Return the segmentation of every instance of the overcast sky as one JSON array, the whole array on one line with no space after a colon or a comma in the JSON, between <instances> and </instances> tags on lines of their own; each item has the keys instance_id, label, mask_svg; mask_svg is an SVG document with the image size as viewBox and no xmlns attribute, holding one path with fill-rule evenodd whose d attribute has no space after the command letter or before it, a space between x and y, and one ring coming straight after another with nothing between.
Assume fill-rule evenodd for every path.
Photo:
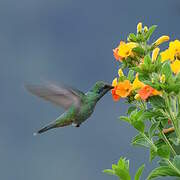
<instances>
[{"instance_id":1,"label":"overcast sky","mask_svg":"<svg viewBox=\"0 0 180 180\"><path fill-rule=\"evenodd\" d=\"M148 163L148 151L140 148L135 148L130 145L131 139L137 132L127 124L117 120L118 116L124 115L127 107L122 100L118 103L114 103L109 92L98 104L95 111L91 118L79 128L74 128L70 127L49 131L41 136L33 137L33 132L53 120L64 111L27 93L23 86L26 83L38 83L45 80L50 80L65 83L80 89L85 92L98 80L103 80L111 83L112 79L116 76L118 67L112 55L112 48L116 47L120 40L125 40L128 33L136 31L136 24L140 21L149 26L154 24L158 25L156 33L153 37L154 40L161 35L170 35L171 39L180 38L179 30L180 26L179 22L180 16L180 0L156 0L146 1L138 0L134 1L126 0L98 0L75 0L0 0L0 114L0 179L5 180L98 180L106 180L117 179L101 173L103 169L110 168L112 163L116 163L121 155L130 159L130 165L131 173L134 174L138 167L145 162L146 166L142 179L145 179L152 168L156 166L156 161L151 164Z\"/></svg>"}]
</instances>

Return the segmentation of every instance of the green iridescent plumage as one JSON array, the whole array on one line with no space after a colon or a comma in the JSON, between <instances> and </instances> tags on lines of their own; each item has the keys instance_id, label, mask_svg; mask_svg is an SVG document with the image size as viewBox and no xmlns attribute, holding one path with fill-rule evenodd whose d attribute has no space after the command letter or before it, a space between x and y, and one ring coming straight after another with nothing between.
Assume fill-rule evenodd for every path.
<instances>
[{"instance_id":1,"label":"green iridescent plumage","mask_svg":"<svg viewBox=\"0 0 180 180\"><path fill-rule=\"evenodd\" d=\"M26 86L29 91L33 94L51 102L64 108L66 111L55 120L48 125L39 130L36 134L38 133L39 134L44 132L50 129L67 126L72 124L76 126L74 127L79 127L84 121L88 119L93 112L97 102L111 89L113 88L112 86L102 81L98 81L92 88L92 89L85 94L77 89L69 88L62 86L58 86L54 84L49 84L45 86Z\"/></svg>"}]
</instances>

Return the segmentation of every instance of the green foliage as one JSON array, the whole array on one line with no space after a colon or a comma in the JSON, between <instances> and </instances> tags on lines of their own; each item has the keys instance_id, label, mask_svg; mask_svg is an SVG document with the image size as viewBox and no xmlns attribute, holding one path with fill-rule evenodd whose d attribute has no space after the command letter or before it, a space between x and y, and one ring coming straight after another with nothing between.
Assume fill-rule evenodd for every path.
<instances>
[{"instance_id":1,"label":"green foliage","mask_svg":"<svg viewBox=\"0 0 180 180\"><path fill-rule=\"evenodd\" d=\"M126 158L121 157L118 162L117 164L113 164L112 167L112 169L105 169L103 172L108 174L111 175L117 176L119 179L120 180L131 180L131 178L129 170L129 160L126 160ZM144 165L140 166L135 175L134 180L140 180L140 178L143 172L145 165L143 164Z\"/></svg>"}]
</instances>

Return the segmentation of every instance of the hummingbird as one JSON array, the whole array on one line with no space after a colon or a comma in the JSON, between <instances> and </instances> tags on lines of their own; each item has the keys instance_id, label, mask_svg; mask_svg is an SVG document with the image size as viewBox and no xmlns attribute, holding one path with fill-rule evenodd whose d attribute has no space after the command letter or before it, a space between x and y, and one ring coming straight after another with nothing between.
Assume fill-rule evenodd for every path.
<instances>
[{"instance_id":1,"label":"hummingbird","mask_svg":"<svg viewBox=\"0 0 180 180\"><path fill-rule=\"evenodd\" d=\"M67 126L72 125L76 127L80 127L80 125L90 117L94 110L97 102L109 91L114 88L111 85L102 81L97 81L94 85L91 90L85 93L77 89L68 87L66 86L59 86L53 83L51 83L44 85L27 85L26 87L28 91L35 95L56 105L63 107L65 110L65 112L59 116L56 120L45 126L36 133L33 134L35 135L40 134L51 129Z\"/></svg>"}]
</instances>

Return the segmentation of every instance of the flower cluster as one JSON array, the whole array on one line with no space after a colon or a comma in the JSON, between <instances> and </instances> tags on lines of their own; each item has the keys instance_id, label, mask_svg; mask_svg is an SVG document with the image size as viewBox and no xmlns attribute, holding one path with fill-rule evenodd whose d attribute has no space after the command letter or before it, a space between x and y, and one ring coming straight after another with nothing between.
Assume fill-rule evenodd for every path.
<instances>
[{"instance_id":1,"label":"flower cluster","mask_svg":"<svg viewBox=\"0 0 180 180\"><path fill-rule=\"evenodd\" d=\"M138 67L142 70L145 69L145 64L144 59L146 54L151 54L151 60L150 58L151 63L155 66L158 56L162 64L164 61L169 61L171 62L170 66L173 73L177 75L180 70L180 41L176 40L169 43L169 47L167 50L160 52L160 48L158 46L163 43L169 40L169 36L164 35L159 38L153 43L151 45L147 45L146 41L150 38L148 35L152 34L152 29L148 30L147 25L142 29L142 23L137 24L137 35L133 34L129 35L127 43L122 41L120 43L113 51L114 58L119 61L122 68L129 68L134 69ZM137 100L141 99L146 100L151 96L159 95L162 93L149 85L150 84L145 84L138 79L138 72L134 74L134 78L129 79L123 74L121 67L118 71L119 77L114 79L112 83L114 87L112 91L112 96L115 102L121 98L125 98L134 95L134 99ZM164 83L165 81L165 75L161 74L159 78L159 82ZM151 82L153 83L153 77ZM121 70L121 74L119 73ZM156 26L151 26L154 27Z\"/></svg>"}]
</instances>

